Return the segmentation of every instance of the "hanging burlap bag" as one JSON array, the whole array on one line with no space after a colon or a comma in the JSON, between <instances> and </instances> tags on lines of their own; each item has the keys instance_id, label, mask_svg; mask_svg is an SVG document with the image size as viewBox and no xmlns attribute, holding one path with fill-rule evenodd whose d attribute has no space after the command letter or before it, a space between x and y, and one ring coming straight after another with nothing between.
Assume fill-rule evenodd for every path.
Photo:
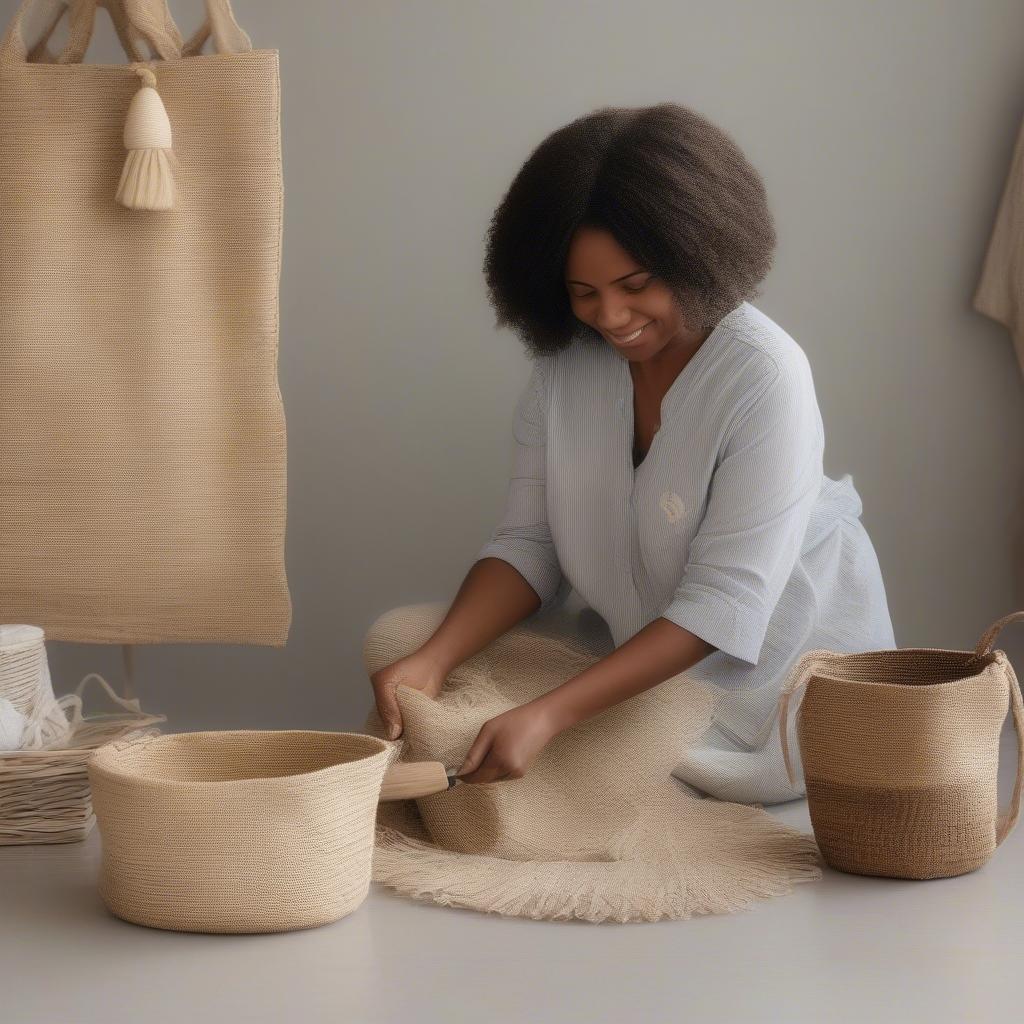
<instances>
[{"instance_id":1,"label":"hanging burlap bag","mask_svg":"<svg viewBox=\"0 0 1024 1024\"><path fill-rule=\"evenodd\" d=\"M0 45L0 621L38 623L50 639L108 643L217 642L283 645L292 617L284 564L286 453L285 423L277 378L278 308L282 206L277 50L254 50L224 0L207 0L208 21L185 43L162 0L23 0ZM83 63L98 5L108 11L129 58L140 66ZM55 57L46 45L62 14L70 19L67 46ZM49 15L40 38L28 43L29 15L36 6ZM216 52L199 52L210 37Z\"/></svg>"},{"instance_id":2,"label":"hanging burlap bag","mask_svg":"<svg viewBox=\"0 0 1024 1024\"><path fill-rule=\"evenodd\" d=\"M826 862L836 869L856 874L923 879L961 875L983 866L1018 821L1024 770L1024 708L1016 675L1003 650L990 650L1001 628L1024 615L1014 611L988 628L974 651L909 648L846 654L822 650L807 651L796 663L780 694L779 730L787 768L793 781L786 727L790 697L806 686L797 716L797 736L814 835ZM996 813L1000 732L1010 704L1018 743L1016 781L1007 812Z\"/></svg>"},{"instance_id":3,"label":"hanging burlap bag","mask_svg":"<svg viewBox=\"0 0 1024 1024\"><path fill-rule=\"evenodd\" d=\"M713 695L706 685L680 674L560 733L541 751L524 777L487 784L459 784L446 793L379 804L372 878L398 893L439 904L537 919L636 922L734 912L765 898L790 893L794 884L820 878L819 856L811 837L781 824L761 807L694 797L670 774L682 750L712 724ZM404 727L403 736L393 742L399 761L439 760L449 769L459 768L484 722L561 684L610 651L610 638L593 613L558 611L518 624L449 674L438 700L403 685L396 690ZM419 649L437 628L447 609L443 602L398 607L380 616L365 635L363 657L369 674ZM382 738L386 736L378 713L371 709L363 730Z\"/></svg>"}]
</instances>

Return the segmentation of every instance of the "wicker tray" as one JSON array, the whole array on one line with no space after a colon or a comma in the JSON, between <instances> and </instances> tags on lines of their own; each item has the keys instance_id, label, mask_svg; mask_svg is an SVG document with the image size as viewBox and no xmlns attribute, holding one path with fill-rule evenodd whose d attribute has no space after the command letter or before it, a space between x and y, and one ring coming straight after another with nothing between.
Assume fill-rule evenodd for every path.
<instances>
[{"instance_id":1,"label":"wicker tray","mask_svg":"<svg viewBox=\"0 0 1024 1024\"><path fill-rule=\"evenodd\" d=\"M86 838L95 824L86 764L96 749L112 740L135 735L160 734L157 723L166 721L166 716L142 713L137 699L126 700L118 696L102 676L92 673L83 678L75 692L80 701L85 685L91 679L97 679L116 703L127 709L127 713L106 713L82 717L78 712L72 720L73 730L62 746L39 750L0 751L0 845L48 844L78 842Z\"/></svg>"}]
</instances>

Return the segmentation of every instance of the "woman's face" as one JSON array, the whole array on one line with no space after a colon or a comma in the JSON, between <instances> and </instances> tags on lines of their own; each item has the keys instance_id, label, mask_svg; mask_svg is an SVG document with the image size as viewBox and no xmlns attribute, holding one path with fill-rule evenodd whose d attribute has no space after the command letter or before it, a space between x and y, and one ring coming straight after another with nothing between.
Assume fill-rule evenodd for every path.
<instances>
[{"instance_id":1,"label":"woman's face","mask_svg":"<svg viewBox=\"0 0 1024 1024\"><path fill-rule=\"evenodd\" d=\"M581 321L599 332L608 344L630 361L643 362L663 352L677 349L692 351L707 337L707 333L694 333L686 326L672 292L663 282L639 264L604 230L587 227L578 229L571 240L565 266L565 282L574 315Z\"/></svg>"}]
</instances>

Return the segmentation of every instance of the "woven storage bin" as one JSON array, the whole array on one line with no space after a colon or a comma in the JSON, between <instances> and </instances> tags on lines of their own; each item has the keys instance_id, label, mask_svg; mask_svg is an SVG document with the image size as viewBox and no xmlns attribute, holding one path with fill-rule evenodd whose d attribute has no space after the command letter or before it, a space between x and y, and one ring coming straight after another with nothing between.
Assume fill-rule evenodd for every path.
<instances>
[{"instance_id":1,"label":"woven storage bin","mask_svg":"<svg viewBox=\"0 0 1024 1024\"><path fill-rule=\"evenodd\" d=\"M141 713L137 700L126 701L118 697L103 678L93 673L83 678L75 692L80 699L85 686L92 678L100 681L115 702L130 709L128 713L90 715L76 722L64 746L57 748L0 752L0 845L51 844L83 841L96 823L86 765L98 747L118 738L153 735L159 732L156 723L166 721L166 716Z\"/></svg>"},{"instance_id":2,"label":"woven storage bin","mask_svg":"<svg viewBox=\"0 0 1024 1024\"><path fill-rule=\"evenodd\" d=\"M239 933L273 932L315 927L337 920L358 907L369 891L376 808L385 772L396 751L387 741L363 734L291 730L239 731L185 733L118 741L100 748L89 763L94 804L103 844L99 888L102 899L116 916L141 925L181 931Z\"/></svg>"},{"instance_id":3,"label":"woven storage bin","mask_svg":"<svg viewBox=\"0 0 1024 1024\"><path fill-rule=\"evenodd\" d=\"M856 874L918 879L956 876L983 866L1018 821L1024 766L1024 708L1016 675L1003 650L990 650L999 631L1011 621L1024 618L1024 612L1013 612L990 626L973 651L909 648L845 654L821 650L807 651L795 665L780 694L779 728L786 765L793 782L786 732L790 696L806 684L797 716L797 733L814 836L826 862L835 869ZM1000 732L1010 705L1018 743L1016 781L1007 812L998 815L997 790Z\"/></svg>"}]
</instances>

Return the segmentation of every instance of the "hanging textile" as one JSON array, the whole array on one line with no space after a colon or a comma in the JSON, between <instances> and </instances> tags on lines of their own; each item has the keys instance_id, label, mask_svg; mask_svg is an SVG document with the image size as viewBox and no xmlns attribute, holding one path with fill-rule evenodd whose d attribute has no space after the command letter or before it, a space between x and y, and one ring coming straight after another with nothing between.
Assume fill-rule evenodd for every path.
<instances>
[{"instance_id":1,"label":"hanging textile","mask_svg":"<svg viewBox=\"0 0 1024 1024\"><path fill-rule=\"evenodd\" d=\"M207 20L186 42L162 0L23 0L0 45L0 622L34 622L52 639L103 643L212 642L284 645L292 611L284 565L286 461L285 419L277 380L278 312L282 211L278 52L254 49L225 0L207 0ZM106 9L131 64L83 64L98 6ZM32 7L46 7L43 37L30 45L24 37ZM67 45L54 56L47 42L64 14L70 18Z\"/></svg>"},{"instance_id":2,"label":"hanging textile","mask_svg":"<svg viewBox=\"0 0 1024 1024\"><path fill-rule=\"evenodd\" d=\"M973 298L973 308L1008 328L1012 338L1020 366L1024 372L1024 122L1018 133L1009 170L984 261L981 276Z\"/></svg>"}]
</instances>

